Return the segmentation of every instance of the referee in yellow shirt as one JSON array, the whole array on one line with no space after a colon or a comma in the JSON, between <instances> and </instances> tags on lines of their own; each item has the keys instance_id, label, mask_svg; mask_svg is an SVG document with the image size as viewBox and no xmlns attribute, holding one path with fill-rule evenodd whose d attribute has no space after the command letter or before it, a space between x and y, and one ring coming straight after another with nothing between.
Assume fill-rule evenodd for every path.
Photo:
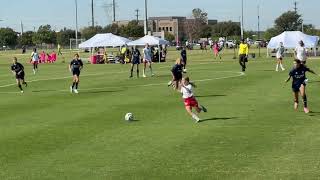
<instances>
[{"instance_id":1,"label":"referee in yellow shirt","mask_svg":"<svg viewBox=\"0 0 320 180\"><path fill-rule=\"evenodd\" d=\"M246 43L244 39L242 39L239 47L239 62L242 68L242 71L245 72L246 68L246 63L248 60L249 47L247 43Z\"/></svg>"}]
</instances>

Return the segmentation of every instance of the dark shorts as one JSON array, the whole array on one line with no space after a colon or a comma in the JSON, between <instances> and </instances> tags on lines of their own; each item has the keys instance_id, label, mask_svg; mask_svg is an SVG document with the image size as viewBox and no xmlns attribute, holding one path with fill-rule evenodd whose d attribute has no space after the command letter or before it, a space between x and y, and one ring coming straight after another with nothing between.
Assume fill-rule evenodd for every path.
<instances>
[{"instance_id":1,"label":"dark shorts","mask_svg":"<svg viewBox=\"0 0 320 180\"><path fill-rule=\"evenodd\" d=\"M77 75L75 76L80 76L80 70L73 70L72 72L73 76Z\"/></svg>"},{"instance_id":2,"label":"dark shorts","mask_svg":"<svg viewBox=\"0 0 320 180\"><path fill-rule=\"evenodd\" d=\"M136 64L134 65L140 64L140 59L133 59L132 62L132 64Z\"/></svg>"},{"instance_id":3,"label":"dark shorts","mask_svg":"<svg viewBox=\"0 0 320 180\"><path fill-rule=\"evenodd\" d=\"M182 63L183 64L187 64L187 58L183 58L181 59Z\"/></svg>"},{"instance_id":4,"label":"dark shorts","mask_svg":"<svg viewBox=\"0 0 320 180\"><path fill-rule=\"evenodd\" d=\"M248 62L248 60L246 56L246 54L240 54L239 57L239 61L242 62Z\"/></svg>"},{"instance_id":5,"label":"dark shorts","mask_svg":"<svg viewBox=\"0 0 320 180\"><path fill-rule=\"evenodd\" d=\"M182 74L181 73L179 74L174 74L174 80L177 81L181 81L182 79Z\"/></svg>"},{"instance_id":6,"label":"dark shorts","mask_svg":"<svg viewBox=\"0 0 320 180\"><path fill-rule=\"evenodd\" d=\"M300 88L302 85L306 86L306 84L304 83L300 84L293 84L292 87L292 91L295 92L295 93L300 92Z\"/></svg>"},{"instance_id":7,"label":"dark shorts","mask_svg":"<svg viewBox=\"0 0 320 180\"><path fill-rule=\"evenodd\" d=\"M22 72L19 74L16 73L16 79L19 79L24 80L25 74L26 73Z\"/></svg>"}]
</instances>

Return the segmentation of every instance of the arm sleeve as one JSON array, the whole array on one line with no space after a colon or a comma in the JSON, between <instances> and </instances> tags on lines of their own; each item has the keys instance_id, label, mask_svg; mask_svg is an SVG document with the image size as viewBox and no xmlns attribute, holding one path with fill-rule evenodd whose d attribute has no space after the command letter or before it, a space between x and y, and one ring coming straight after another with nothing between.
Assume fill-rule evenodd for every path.
<instances>
[{"instance_id":1,"label":"arm sleeve","mask_svg":"<svg viewBox=\"0 0 320 180\"><path fill-rule=\"evenodd\" d=\"M14 67L12 65L11 67L11 71L14 71Z\"/></svg>"},{"instance_id":2,"label":"arm sleeve","mask_svg":"<svg viewBox=\"0 0 320 180\"><path fill-rule=\"evenodd\" d=\"M83 63L81 59L80 61L80 65L83 66Z\"/></svg>"}]
</instances>

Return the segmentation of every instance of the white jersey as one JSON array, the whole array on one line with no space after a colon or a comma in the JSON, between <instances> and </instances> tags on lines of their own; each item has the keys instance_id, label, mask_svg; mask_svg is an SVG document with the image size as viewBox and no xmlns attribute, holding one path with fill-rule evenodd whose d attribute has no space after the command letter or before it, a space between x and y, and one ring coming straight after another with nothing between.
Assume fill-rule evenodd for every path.
<instances>
[{"instance_id":1,"label":"white jersey","mask_svg":"<svg viewBox=\"0 0 320 180\"><path fill-rule=\"evenodd\" d=\"M151 53L151 49L149 48L144 48L143 50L144 56L144 60L147 61L151 61L152 60Z\"/></svg>"},{"instance_id":2,"label":"white jersey","mask_svg":"<svg viewBox=\"0 0 320 180\"><path fill-rule=\"evenodd\" d=\"M31 55L33 63L34 62L40 61L39 60L39 54L37 52L33 52Z\"/></svg>"},{"instance_id":3,"label":"white jersey","mask_svg":"<svg viewBox=\"0 0 320 180\"><path fill-rule=\"evenodd\" d=\"M279 46L277 49L276 58L279 59L284 57L284 54L285 50L284 46Z\"/></svg>"},{"instance_id":4,"label":"white jersey","mask_svg":"<svg viewBox=\"0 0 320 180\"><path fill-rule=\"evenodd\" d=\"M301 61L306 61L307 57L307 51L305 47L298 46L298 48L297 46L295 50L296 54L296 58L300 60Z\"/></svg>"},{"instance_id":5,"label":"white jersey","mask_svg":"<svg viewBox=\"0 0 320 180\"><path fill-rule=\"evenodd\" d=\"M185 99L195 96L193 94L193 88L191 84L190 84L186 86L182 86L181 88L181 92L183 96L181 96Z\"/></svg>"}]
</instances>

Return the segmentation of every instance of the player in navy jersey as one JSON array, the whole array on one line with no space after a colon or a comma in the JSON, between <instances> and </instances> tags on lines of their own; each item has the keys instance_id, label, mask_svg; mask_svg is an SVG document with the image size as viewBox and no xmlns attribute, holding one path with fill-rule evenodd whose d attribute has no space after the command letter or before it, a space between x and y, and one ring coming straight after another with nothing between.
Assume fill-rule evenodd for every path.
<instances>
[{"instance_id":1,"label":"player in navy jersey","mask_svg":"<svg viewBox=\"0 0 320 180\"><path fill-rule=\"evenodd\" d=\"M307 102L306 87L306 72L309 72L313 74L317 74L315 72L304 65L302 63L300 60L294 60L294 68L290 71L288 79L285 81L288 82L292 77L292 88L294 96L294 109L296 110L298 109L299 99L299 92L303 100L304 106L304 111L305 113L309 113L310 112L308 108Z\"/></svg>"},{"instance_id":2,"label":"player in navy jersey","mask_svg":"<svg viewBox=\"0 0 320 180\"><path fill-rule=\"evenodd\" d=\"M18 62L17 63L17 59L15 56L13 59L13 64L11 66L11 70L14 75L15 75L17 84L22 94L24 92L22 88L22 84L24 84L27 88L27 83L25 81L25 77L24 66Z\"/></svg>"},{"instance_id":3,"label":"player in navy jersey","mask_svg":"<svg viewBox=\"0 0 320 180\"><path fill-rule=\"evenodd\" d=\"M172 75L172 79L168 84L168 86L172 86L171 85L176 89L178 89L179 85L181 82L182 78L183 66L181 62L181 60L179 57L176 61L175 65L172 67L171 71Z\"/></svg>"},{"instance_id":4,"label":"player in navy jersey","mask_svg":"<svg viewBox=\"0 0 320 180\"><path fill-rule=\"evenodd\" d=\"M180 54L181 54L181 59L183 67L183 72L186 73L187 69L186 70L187 60L187 52L185 47L183 47L183 48Z\"/></svg>"},{"instance_id":5,"label":"player in navy jersey","mask_svg":"<svg viewBox=\"0 0 320 180\"><path fill-rule=\"evenodd\" d=\"M132 56L131 73L130 78L134 77L133 76L133 71L135 64L137 68L137 76L139 79L139 66L141 57L141 53L140 52L136 47L137 46L134 46L132 52Z\"/></svg>"},{"instance_id":6,"label":"player in navy jersey","mask_svg":"<svg viewBox=\"0 0 320 180\"><path fill-rule=\"evenodd\" d=\"M79 80L80 73L83 67L83 63L79 56L79 54L75 54L74 59L70 62L69 69L73 76L73 83L71 87L70 86L70 90L71 94L73 92L77 94L78 94L78 90Z\"/></svg>"}]
</instances>

